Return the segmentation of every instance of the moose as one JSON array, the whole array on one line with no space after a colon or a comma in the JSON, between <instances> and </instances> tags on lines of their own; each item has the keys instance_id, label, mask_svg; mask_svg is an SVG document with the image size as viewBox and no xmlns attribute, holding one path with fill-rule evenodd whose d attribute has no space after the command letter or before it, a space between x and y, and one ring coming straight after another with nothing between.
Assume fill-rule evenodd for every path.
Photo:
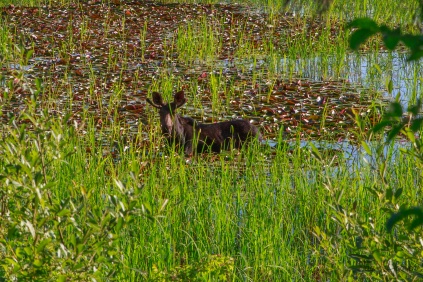
<instances>
[{"instance_id":1,"label":"moose","mask_svg":"<svg viewBox=\"0 0 423 282\"><path fill-rule=\"evenodd\" d=\"M149 104L158 109L162 133L168 141L173 142L183 147L185 155L191 155L195 152L200 153L207 152L207 150L218 153L223 149L228 150L232 144L235 149L240 149L244 143L248 142L255 138L261 140L261 136L258 129L248 121L243 119L239 119L209 124L200 123L189 117L183 117L176 114L176 110L184 105L186 100L183 89L174 95L174 101L169 103L165 103L160 93L156 92L152 93L152 101L147 98L146 100ZM196 145L194 140L197 140Z\"/></svg>"}]
</instances>

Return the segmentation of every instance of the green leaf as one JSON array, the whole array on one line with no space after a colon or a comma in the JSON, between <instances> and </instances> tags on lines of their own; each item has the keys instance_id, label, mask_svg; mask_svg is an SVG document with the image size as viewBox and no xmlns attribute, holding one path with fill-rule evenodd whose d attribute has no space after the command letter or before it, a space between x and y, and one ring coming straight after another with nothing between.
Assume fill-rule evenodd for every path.
<instances>
[{"instance_id":1,"label":"green leaf","mask_svg":"<svg viewBox=\"0 0 423 282\"><path fill-rule=\"evenodd\" d=\"M410 49L415 51L419 50L423 43L423 36L421 35L416 35L406 34L401 37L402 42Z\"/></svg>"},{"instance_id":2,"label":"green leaf","mask_svg":"<svg viewBox=\"0 0 423 282\"><path fill-rule=\"evenodd\" d=\"M394 197L397 199L400 197L403 191L403 190L404 189L400 188L396 190Z\"/></svg>"},{"instance_id":3,"label":"green leaf","mask_svg":"<svg viewBox=\"0 0 423 282\"><path fill-rule=\"evenodd\" d=\"M33 253L33 252L32 248L28 247L24 247L23 249L28 256L32 255Z\"/></svg>"},{"instance_id":4,"label":"green leaf","mask_svg":"<svg viewBox=\"0 0 423 282\"><path fill-rule=\"evenodd\" d=\"M42 87L42 79L40 78L36 78L35 81L36 89L39 91L41 91Z\"/></svg>"},{"instance_id":5,"label":"green leaf","mask_svg":"<svg viewBox=\"0 0 423 282\"><path fill-rule=\"evenodd\" d=\"M17 229L15 225L11 226L8 230L7 237L9 240L13 240L20 237L21 235L18 228Z\"/></svg>"},{"instance_id":6,"label":"green leaf","mask_svg":"<svg viewBox=\"0 0 423 282\"><path fill-rule=\"evenodd\" d=\"M70 240L69 241L74 249L75 249L76 245L76 237L74 233L73 232L70 236Z\"/></svg>"},{"instance_id":7,"label":"green leaf","mask_svg":"<svg viewBox=\"0 0 423 282\"><path fill-rule=\"evenodd\" d=\"M387 115L391 117L402 117L403 113L402 105L398 102L394 102L390 103L390 109L388 114Z\"/></svg>"},{"instance_id":8,"label":"green leaf","mask_svg":"<svg viewBox=\"0 0 423 282\"><path fill-rule=\"evenodd\" d=\"M57 184L54 182L50 182L46 183L43 187L43 190L51 190L50 188L56 187Z\"/></svg>"},{"instance_id":9,"label":"green leaf","mask_svg":"<svg viewBox=\"0 0 423 282\"><path fill-rule=\"evenodd\" d=\"M383 37L383 39L384 43L388 50L394 50L398 44L400 40L399 37L388 35L387 35Z\"/></svg>"},{"instance_id":10,"label":"green leaf","mask_svg":"<svg viewBox=\"0 0 423 282\"><path fill-rule=\"evenodd\" d=\"M392 78L389 78L389 80L387 84L387 88L388 92L389 93L391 94L393 90L393 83Z\"/></svg>"},{"instance_id":11,"label":"green leaf","mask_svg":"<svg viewBox=\"0 0 423 282\"><path fill-rule=\"evenodd\" d=\"M404 125L405 124L401 124L394 126L389 132L387 138L387 142L389 142L394 139L398 134L399 136L400 131L401 131Z\"/></svg>"},{"instance_id":12,"label":"green leaf","mask_svg":"<svg viewBox=\"0 0 423 282\"><path fill-rule=\"evenodd\" d=\"M84 244L78 244L77 247L77 254L81 253L84 249Z\"/></svg>"},{"instance_id":13,"label":"green leaf","mask_svg":"<svg viewBox=\"0 0 423 282\"><path fill-rule=\"evenodd\" d=\"M418 217L413 220L408 228L410 229L408 230L412 230L420 226L423 226L423 216L420 216Z\"/></svg>"},{"instance_id":14,"label":"green leaf","mask_svg":"<svg viewBox=\"0 0 423 282\"><path fill-rule=\"evenodd\" d=\"M33 265L37 268L39 268L43 266L43 262L40 260L37 259L33 261Z\"/></svg>"},{"instance_id":15,"label":"green leaf","mask_svg":"<svg viewBox=\"0 0 423 282\"><path fill-rule=\"evenodd\" d=\"M72 269L75 271L77 271L85 266L85 263L83 262L79 262L81 263L74 264Z\"/></svg>"},{"instance_id":16,"label":"green leaf","mask_svg":"<svg viewBox=\"0 0 423 282\"><path fill-rule=\"evenodd\" d=\"M419 114L422 104L422 103L421 99L417 99L416 103L408 107L407 111L410 113L411 113L415 116L417 116Z\"/></svg>"},{"instance_id":17,"label":"green leaf","mask_svg":"<svg viewBox=\"0 0 423 282\"><path fill-rule=\"evenodd\" d=\"M354 50L358 50L361 44L364 44L367 40L370 37L376 33L376 32L373 31L368 29L358 29L351 34L349 41L350 48Z\"/></svg>"},{"instance_id":18,"label":"green leaf","mask_svg":"<svg viewBox=\"0 0 423 282\"><path fill-rule=\"evenodd\" d=\"M113 195L109 196L109 199L113 205L113 206L117 206L119 200L116 195Z\"/></svg>"},{"instance_id":19,"label":"green leaf","mask_svg":"<svg viewBox=\"0 0 423 282\"><path fill-rule=\"evenodd\" d=\"M19 264L14 260L10 258L5 258L5 261L7 261L7 263L15 266L19 268L20 268Z\"/></svg>"},{"instance_id":20,"label":"green leaf","mask_svg":"<svg viewBox=\"0 0 423 282\"><path fill-rule=\"evenodd\" d=\"M37 246L37 248L36 248L38 252L40 252L44 250L45 246L49 244L52 240L53 239L47 238L49 239L45 239L40 242Z\"/></svg>"},{"instance_id":21,"label":"green leaf","mask_svg":"<svg viewBox=\"0 0 423 282\"><path fill-rule=\"evenodd\" d=\"M423 117L419 117L419 118L414 119L411 124L410 127L411 131L415 132L419 131L422 127L423 121Z\"/></svg>"},{"instance_id":22,"label":"green leaf","mask_svg":"<svg viewBox=\"0 0 423 282\"><path fill-rule=\"evenodd\" d=\"M414 144L416 141L416 137L415 139L414 133L411 129L405 128L405 131L406 135L410 142Z\"/></svg>"},{"instance_id":23,"label":"green leaf","mask_svg":"<svg viewBox=\"0 0 423 282\"><path fill-rule=\"evenodd\" d=\"M386 47L390 50L394 50L398 44L401 38L401 33L400 29L390 30L388 28L386 32L383 32L383 40Z\"/></svg>"},{"instance_id":24,"label":"green leaf","mask_svg":"<svg viewBox=\"0 0 423 282\"><path fill-rule=\"evenodd\" d=\"M15 252L17 257L17 258L22 259L25 257L25 251L21 248L16 248Z\"/></svg>"},{"instance_id":25,"label":"green leaf","mask_svg":"<svg viewBox=\"0 0 423 282\"><path fill-rule=\"evenodd\" d=\"M115 227L116 234L117 233L119 233L124 223L124 219L121 217L119 217L117 221L117 223Z\"/></svg>"},{"instance_id":26,"label":"green leaf","mask_svg":"<svg viewBox=\"0 0 423 282\"><path fill-rule=\"evenodd\" d=\"M150 203L146 202L147 203L142 204L142 212L150 215L152 214L152 209Z\"/></svg>"},{"instance_id":27,"label":"green leaf","mask_svg":"<svg viewBox=\"0 0 423 282\"><path fill-rule=\"evenodd\" d=\"M388 232L392 231L394 225L398 223L406 218L411 215L415 215L416 217L415 222L414 220L411 226L414 228L417 227L416 224L423 224L423 211L422 209L417 207L413 207L408 209L402 210L397 213L394 213L388 220L386 224L386 225Z\"/></svg>"},{"instance_id":28,"label":"green leaf","mask_svg":"<svg viewBox=\"0 0 423 282\"><path fill-rule=\"evenodd\" d=\"M407 59L409 61L416 61L423 57L423 51L417 50L416 51L412 51L410 55Z\"/></svg>"},{"instance_id":29,"label":"green leaf","mask_svg":"<svg viewBox=\"0 0 423 282\"><path fill-rule=\"evenodd\" d=\"M381 252L377 250L378 251L376 251L372 254L375 259L378 263L382 263L382 259Z\"/></svg>"},{"instance_id":30,"label":"green leaf","mask_svg":"<svg viewBox=\"0 0 423 282\"><path fill-rule=\"evenodd\" d=\"M373 20L369 18L357 18L359 19L355 19L349 23L348 23L347 27L350 28L359 28L371 30L375 32L379 31L379 27L377 23Z\"/></svg>"},{"instance_id":31,"label":"green leaf","mask_svg":"<svg viewBox=\"0 0 423 282\"><path fill-rule=\"evenodd\" d=\"M319 160L322 161L320 160L324 160L323 159L319 151L315 145L311 142L309 142L309 145L313 155Z\"/></svg>"},{"instance_id":32,"label":"green leaf","mask_svg":"<svg viewBox=\"0 0 423 282\"><path fill-rule=\"evenodd\" d=\"M59 217L67 216L67 215L71 214L71 211L68 209L64 209L60 211L57 215Z\"/></svg>"},{"instance_id":33,"label":"green leaf","mask_svg":"<svg viewBox=\"0 0 423 282\"><path fill-rule=\"evenodd\" d=\"M40 172L36 172L34 176L35 183L37 184L37 185L43 181L43 174Z\"/></svg>"},{"instance_id":34,"label":"green leaf","mask_svg":"<svg viewBox=\"0 0 423 282\"><path fill-rule=\"evenodd\" d=\"M380 131L386 127L391 125L392 123L391 121L387 120L383 121L382 121L377 124L371 129L372 131L372 132L376 133Z\"/></svg>"},{"instance_id":35,"label":"green leaf","mask_svg":"<svg viewBox=\"0 0 423 282\"><path fill-rule=\"evenodd\" d=\"M316 225L315 227L314 225L314 231L317 236L320 236L321 232L320 228Z\"/></svg>"},{"instance_id":36,"label":"green leaf","mask_svg":"<svg viewBox=\"0 0 423 282\"><path fill-rule=\"evenodd\" d=\"M26 52L25 60L24 64L28 64L29 60L32 56L34 52L34 51L33 49L29 49L31 50L28 50L27 54Z\"/></svg>"},{"instance_id":37,"label":"green leaf","mask_svg":"<svg viewBox=\"0 0 423 282\"><path fill-rule=\"evenodd\" d=\"M363 148L369 156L372 156L372 152L370 148L366 142L364 141L363 140L361 144Z\"/></svg>"},{"instance_id":38,"label":"green leaf","mask_svg":"<svg viewBox=\"0 0 423 282\"><path fill-rule=\"evenodd\" d=\"M395 102L400 102L401 96L401 92L400 94L399 90L395 98Z\"/></svg>"},{"instance_id":39,"label":"green leaf","mask_svg":"<svg viewBox=\"0 0 423 282\"><path fill-rule=\"evenodd\" d=\"M386 199L390 201L392 200L393 192L394 191L390 188L389 187L386 191Z\"/></svg>"}]
</instances>

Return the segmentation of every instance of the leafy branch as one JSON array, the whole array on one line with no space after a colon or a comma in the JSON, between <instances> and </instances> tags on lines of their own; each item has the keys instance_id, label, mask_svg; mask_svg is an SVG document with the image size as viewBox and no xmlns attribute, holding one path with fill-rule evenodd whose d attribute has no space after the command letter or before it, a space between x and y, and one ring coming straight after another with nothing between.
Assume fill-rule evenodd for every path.
<instances>
[{"instance_id":1,"label":"leafy branch","mask_svg":"<svg viewBox=\"0 0 423 282\"><path fill-rule=\"evenodd\" d=\"M408 61L415 61L419 59L423 56L423 34L404 34L401 30L401 28L395 28L393 29L383 24L379 25L373 20L369 18L358 18L349 23L347 27L355 29L350 37L349 44L351 49L358 50L362 44L363 44L371 37L380 34L382 37L383 42L387 49L392 50L396 49L400 43L406 46L409 50Z\"/></svg>"}]
</instances>

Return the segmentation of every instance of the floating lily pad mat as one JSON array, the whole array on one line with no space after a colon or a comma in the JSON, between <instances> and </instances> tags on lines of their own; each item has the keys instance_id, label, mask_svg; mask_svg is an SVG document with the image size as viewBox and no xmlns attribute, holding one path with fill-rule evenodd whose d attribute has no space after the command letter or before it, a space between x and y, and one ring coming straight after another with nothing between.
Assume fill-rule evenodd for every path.
<instances>
[{"instance_id":1,"label":"floating lily pad mat","mask_svg":"<svg viewBox=\"0 0 423 282\"><path fill-rule=\"evenodd\" d=\"M72 113L71 120L83 124L82 118L89 114L102 127L118 123L134 134L138 129L138 123L143 122L147 126L152 110L146 107L145 98L153 91L160 90L162 86L170 83L174 91L184 88L189 101L182 112L199 120L211 122L239 117L247 118L260 127L265 138L274 138L282 127L287 138L303 137L308 138L354 139L356 127L354 116L359 115L371 123L376 122L380 115L375 104L376 94L342 80L314 81L304 78L287 79L287 75L280 71L270 70L266 53L270 42L272 49L283 56L288 36L291 42L300 34L299 30L306 28L311 42L318 39L323 23L316 19L303 21L291 14L275 15L271 18L261 11L235 5L160 4L149 2L134 2L126 4L121 0L108 5L90 1L65 7L34 7L30 8L11 6L2 9L2 19L17 35L10 39L20 48L24 58L19 62L3 62L1 72L3 80L0 86L9 99L3 110L2 121L7 122L26 108L25 100L30 98L32 91L41 84L43 89L38 101L40 108L48 109L52 116ZM211 42L209 53L195 49L196 45L206 44ZM334 38L343 29L333 26L330 31ZM166 97L171 98L171 91L167 91ZM253 49L255 56L248 54Z\"/></svg>"}]
</instances>

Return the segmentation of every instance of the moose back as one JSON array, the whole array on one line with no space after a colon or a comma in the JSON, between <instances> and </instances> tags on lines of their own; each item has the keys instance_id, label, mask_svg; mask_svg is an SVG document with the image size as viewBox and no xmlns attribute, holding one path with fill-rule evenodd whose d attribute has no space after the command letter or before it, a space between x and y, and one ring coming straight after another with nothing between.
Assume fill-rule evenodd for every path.
<instances>
[{"instance_id":1,"label":"moose back","mask_svg":"<svg viewBox=\"0 0 423 282\"><path fill-rule=\"evenodd\" d=\"M219 152L223 149L229 149L232 143L234 148L240 149L244 143L249 142L254 138L261 139L261 136L257 128L246 120L240 119L208 124L200 123L189 117L183 117L177 114L175 111L186 103L186 99L183 91L179 91L174 96L174 101L169 103L164 103L161 94L154 92L152 95L152 101L147 98L147 102L158 109L160 118L162 133L169 141L174 142L184 147L185 154L190 155L195 151L200 153L205 152L210 149L213 152ZM197 140L195 145L193 140ZM196 145L196 148L192 147Z\"/></svg>"}]
</instances>

